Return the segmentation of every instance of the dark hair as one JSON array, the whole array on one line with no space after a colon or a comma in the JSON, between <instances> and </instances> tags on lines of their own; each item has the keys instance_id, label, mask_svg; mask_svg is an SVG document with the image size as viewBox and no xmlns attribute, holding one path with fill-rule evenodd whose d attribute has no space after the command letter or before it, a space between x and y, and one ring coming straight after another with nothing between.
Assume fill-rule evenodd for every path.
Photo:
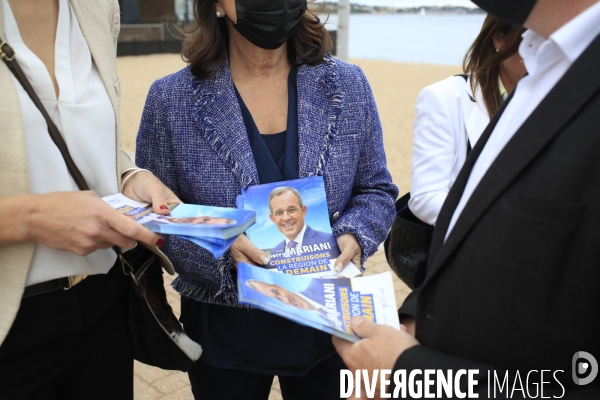
<instances>
[{"instance_id":1,"label":"dark hair","mask_svg":"<svg viewBox=\"0 0 600 400\"><path fill-rule=\"evenodd\" d=\"M199 79L206 79L216 74L220 68L224 65L227 55L229 39L228 27L225 18L216 18L215 0L194 0L194 11L196 23L192 28L182 31L184 35L182 58L189 64L190 72ZM297 66L306 64L311 65L318 65L332 48L332 42L329 34L320 19L310 8L307 9L292 36L288 41L288 57L292 65Z\"/></svg>"},{"instance_id":2,"label":"dark hair","mask_svg":"<svg viewBox=\"0 0 600 400\"><path fill-rule=\"evenodd\" d=\"M489 14L485 19L479 34L467 52L463 61L463 71L471 76L471 89L475 93L476 85L480 86L486 108L491 118L500 107L502 100L499 91L498 79L501 63L515 54L521 41L521 36L525 29L511 24ZM497 53L494 43L495 37L504 41L502 48Z\"/></svg>"}]
</instances>

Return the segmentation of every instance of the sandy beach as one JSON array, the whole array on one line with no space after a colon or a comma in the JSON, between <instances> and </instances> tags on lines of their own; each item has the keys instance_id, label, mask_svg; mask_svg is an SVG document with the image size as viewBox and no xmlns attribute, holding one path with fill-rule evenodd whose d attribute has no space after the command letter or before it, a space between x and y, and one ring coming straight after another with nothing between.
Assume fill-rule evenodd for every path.
<instances>
[{"instance_id":1,"label":"sandy beach","mask_svg":"<svg viewBox=\"0 0 600 400\"><path fill-rule=\"evenodd\" d=\"M414 116L414 105L418 94L422 88L437 81L461 72L460 66L447 66L401 63L382 61L351 59L351 63L359 65L365 73L373 90L383 128L385 147L389 169L402 194L409 190L412 140L412 123ZM179 55L156 55L118 58L117 63L121 80L122 101L121 105L122 143L123 148L131 152L135 152L135 140L147 92L154 80L179 70L185 66ZM186 374L170 371L164 371L136 363L135 370L135 400L162 399L193 400ZM367 261L367 274L373 274L389 271L383 252L379 251ZM402 302L410 291L403 283L394 276L394 284L398 305ZM179 311L179 296L169 287L170 279L166 284L169 300L177 315ZM280 400L281 396L277 382L275 382L269 400Z\"/></svg>"}]
</instances>

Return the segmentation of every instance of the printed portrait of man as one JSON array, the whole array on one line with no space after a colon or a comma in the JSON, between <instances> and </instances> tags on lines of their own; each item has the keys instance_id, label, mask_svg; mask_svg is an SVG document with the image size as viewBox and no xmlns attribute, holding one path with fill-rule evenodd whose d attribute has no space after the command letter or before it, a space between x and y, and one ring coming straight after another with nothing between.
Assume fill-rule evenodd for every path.
<instances>
[{"instance_id":1,"label":"printed portrait of man","mask_svg":"<svg viewBox=\"0 0 600 400\"><path fill-rule=\"evenodd\" d=\"M338 317L339 313L335 310L325 308L325 296L323 286L318 279L312 279L311 283L303 291L297 292L292 292L276 284L271 284L256 280L251 279L246 281L246 286L268 297L276 300L286 305L313 312L327 322L331 327L339 330L343 330L342 324Z\"/></svg>"},{"instance_id":2,"label":"printed portrait of man","mask_svg":"<svg viewBox=\"0 0 600 400\"><path fill-rule=\"evenodd\" d=\"M270 219L285 236L284 240L278 244L271 250L271 254L282 254L286 257L303 253L319 251L320 244L330 248L331 258L336 258L339 254L339 250L335 238L332 234L313 229L304 222L307 212L307 207L303 204L302 197L299 191L290 187L285 186L273 189L268 198L270 214Z\"/></svg>"}]
</instances>

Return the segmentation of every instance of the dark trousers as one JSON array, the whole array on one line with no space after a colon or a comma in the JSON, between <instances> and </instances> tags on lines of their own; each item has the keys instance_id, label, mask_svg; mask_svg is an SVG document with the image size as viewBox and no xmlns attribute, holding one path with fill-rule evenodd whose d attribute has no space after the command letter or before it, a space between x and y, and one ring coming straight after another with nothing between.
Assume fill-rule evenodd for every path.
<instances>
[{"instance_id":1,"label":"dark trousers","mask_svg":"<svg viewBox=\"0 0 600 400\"><path fill-rule=\"evenodd\" d=\"M204 363L200 359L188 372L195 400L229 400L233 399L256 400L264 400L268 399L274 376L242 371L219 369ZM335 354L312 368L306 376L278 376L282 394L284 400L331 400L340 398L340 370L347 368L339 356Z\"/></svg>"},{"instance_id":2,"label":"dark trousers","mask_svg":"<svg viewBox=\"0 0 600 400\"><path fill-rule=\"evenodd\" d=\"M6 339L0 348L0 398L10 400L26 399L31 400L82 400L133 399L133 358L131 338L126 324L127 310L128 278L121 272L121 268L115 265L108 274L91 276L69 290L59 290L23 299L16 319Z\"/></svg>"}]
</instances>

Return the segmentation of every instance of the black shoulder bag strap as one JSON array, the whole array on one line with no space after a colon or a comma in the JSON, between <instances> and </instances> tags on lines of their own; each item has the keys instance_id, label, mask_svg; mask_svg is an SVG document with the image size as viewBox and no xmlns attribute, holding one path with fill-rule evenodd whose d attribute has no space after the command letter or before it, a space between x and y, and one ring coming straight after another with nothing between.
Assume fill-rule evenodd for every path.
<instances>
[{"instance_id":1,"label":"black shoulder bag strap","mask_svg":"<svg viewBox=\"0 0 600 400\"><path fill-rule=\"evenodd\" d=\"M47 124L49 135L59 150L65 162L69 172L80 190L90 190L90 189L85 179L73 160L71 156L66 143L58 128L52 120L44 106L27 78L15 58L15 53L11 46L0 37L0 56L20 83L44 118ZM122 256L122 252L118 246L113 246L112 248L118 256L123 264L123 270L125 274L135 278L134 270Z\"/></svg>"},{"instance_id":2,"label":"black shoulder bag strap","mask_svg":"<svg viewBox=\"0 0 600 400\"><path fill-rule=\"evenodd\" d=\"M74 162L70 154L67 146L63 138L58 129L50 117L42 103L24 73L15 59L15 55L13 50L0 36L0 56L25 90L35 105L42 114L47 124L49 134L61 153L64 159L70 173L80 190L90 190L83 176Z\"/></svg>"},{"instance_id":3,"label":"black shoulder bag strap","mask_svg":"<svg viewBox=\"0 0 600 400\"><path fill-rule=\"evenodd\" d=\"M59 150L65 162L69 172L80 190L91 190L80 171L71 157L68 147L63 137L55 124L52 120L38 96L16 60L14 51L0 36L0 56L3 60L27 93L37 108L43 116L47 124L49 135ZM121 257L121 251L117 246L113 246L113 250Z\"/></svg>"}]
</instances>

